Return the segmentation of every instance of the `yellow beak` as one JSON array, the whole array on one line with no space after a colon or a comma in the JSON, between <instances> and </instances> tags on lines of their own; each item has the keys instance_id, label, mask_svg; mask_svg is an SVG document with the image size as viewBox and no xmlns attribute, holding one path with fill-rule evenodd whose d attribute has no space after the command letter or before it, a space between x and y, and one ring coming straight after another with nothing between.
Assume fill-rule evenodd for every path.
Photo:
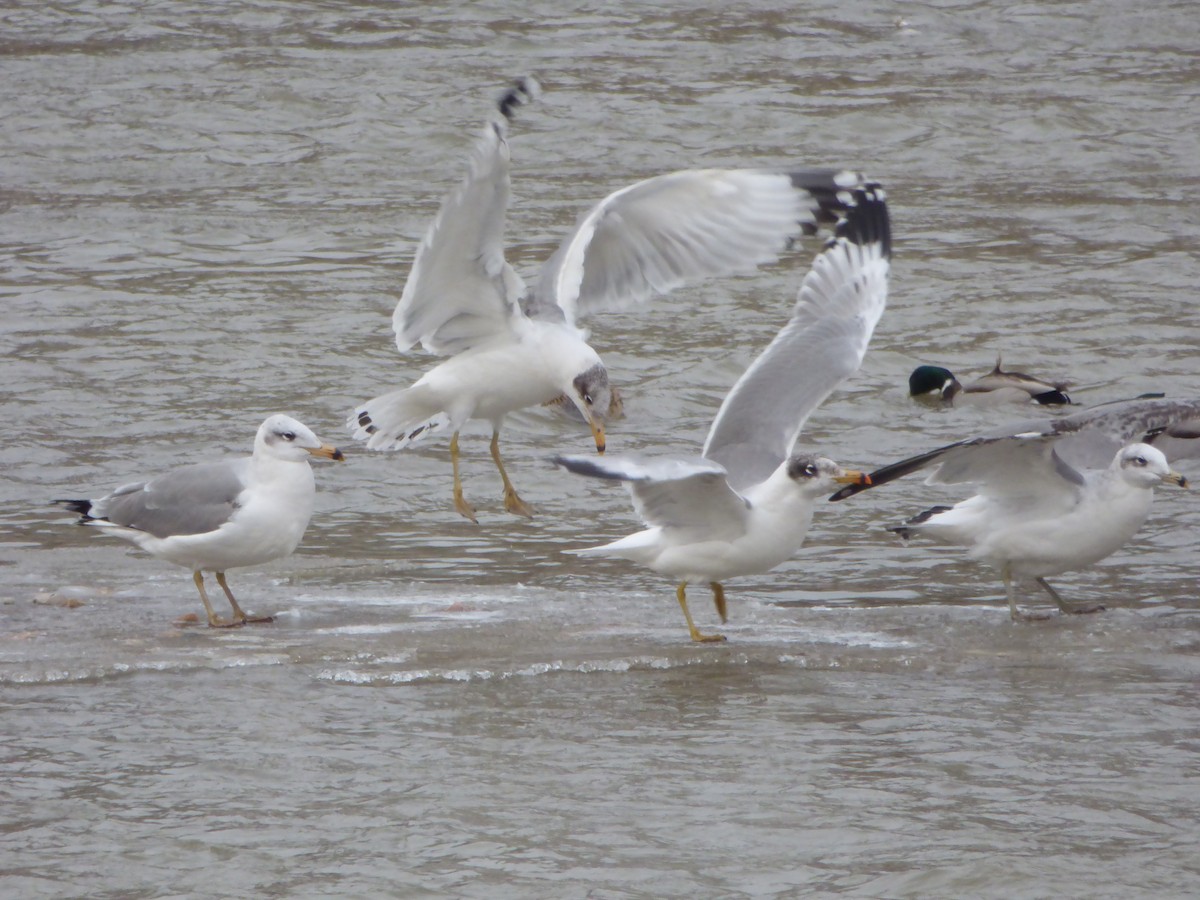
<instances>
[{"instance_id":1,"label":"yellow beak","mask_svg":"<svg viewBox=\"0 0 1200 900\"><path fill-rule=\"evenodd\" d=\"M1182 488L1186 489L1190 486L1186 477L1178 472L1171 471L1161 479L1165 483L1172 483Z\"/></svg>"},{"instance_id":2,"label":"yellow beak","mask_svg":"<svg viewBox=\"0 0 1200 900\"><path fill-rule=\"evenodd\" d=\"M315 457L329 459L337 461L344 461L345 457L341 450L332 445L327 444L323 444L318 448L307 448L309 453Z\"/></svg>"},{"instance_id":3,"label":"yellow beak","mask_svg":"<svg viewBox=\"0 0 1200 900\"><path fill-rule=\"evenodd\" d=\"M849 484L854 484L870 486L873 482L868 474L857 470L844 470L842 475L835 476L834 481L838 483Z\"/></svg>"}]
</instances>

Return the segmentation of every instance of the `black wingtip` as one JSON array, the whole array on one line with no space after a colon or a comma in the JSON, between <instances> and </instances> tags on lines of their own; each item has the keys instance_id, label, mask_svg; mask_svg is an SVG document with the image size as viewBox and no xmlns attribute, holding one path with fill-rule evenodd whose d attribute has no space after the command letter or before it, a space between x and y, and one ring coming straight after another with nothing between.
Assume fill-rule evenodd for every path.
<instances>
[{"instance_id":1,"label":"black wingtip","mask_svg":"<svg viewBox=\"0 0 1200 900\"><path fill-rule=\"evenodd\" d=\"M1052 390L1033 395L1032 399L1041 405L1072 405L1072 402L1067 394L1060 390Z\"/></svg>"},{"instance_id":2,"label":"black wingtip","mask_svg":"<svg viewBox=\"0 0 1200 900\"><path fill-rule=\"evenodd\" d=\"M919 525L926 522L937 515L950 511L954 507L943 505L938 505L923 511L907 520L901 525L889 526L887 530L898 535L906 541L914 536L915 530L910 526Z\"/></svg>"},{"instance_id":3,"label":"black wingtip","mask_svg":"<svg viewBox=\"0 0 1200 900\"><path fill-rule=\"evenodd\" d=\"M848 498L873 487L874 483L864 483L847 484L828 498L828 502L837 502Z\"/></svg>"},{"instance_id":4,"label":"black wingtip","mask_svg":"<svg viewBox=\"0 0 1200 900\"><path fill-rule=\"evenodd\" d=\"M534 102L541 93L541 86L534 76L525 76L516 80L513 85L502 94L497 103L498 110L509 122L513 121L516 108Z\"/></svg>"},{"instance_id":5,"label":"black wingtip","mask_svg":"<svg viewBox=\"0 0 1200 900\"><path fill-rule=\"evenodd\" d=\"M869 183L852 191L836 227L834 240L842 238L860 246L875 243L880 244L885 259L891 259L892 247L890 217L883 188L878 183Z\"/></svg>"}]
</instances>

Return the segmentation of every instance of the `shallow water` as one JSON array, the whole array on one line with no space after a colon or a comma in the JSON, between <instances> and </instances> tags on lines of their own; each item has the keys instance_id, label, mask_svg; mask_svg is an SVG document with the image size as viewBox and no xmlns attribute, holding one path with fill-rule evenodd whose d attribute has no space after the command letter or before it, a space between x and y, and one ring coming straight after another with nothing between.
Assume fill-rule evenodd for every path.
<instances>
[{"instance_id":1,"label":"shallow water","mask_svg":"<svg viewBox=\"0 0 1200 900\"><path fill-rule=\"evenodd\" d=\"M1193 397L1200 323L1195 312L1200 42L1190 4L749 4L737 9L494 2L438 11L421 4L22 4L0 13L0 172L0 375L7 501L0 510L0 701L5 723L0 889L10 896L924 897L1183 896L1197 893L1200 605L1196 593L1199 510L1191 495L1163 489L1139 537L1103 565L1053 581L1069 599L1105 602L1107 613L1014 627L994 573L933 545L900 546L883 526L946 496L912 478L818 512L808 545L772 574L731 581L726 645L692 646L666 579L616 562L564 554L637 527L624 491L552 469L552 452L589 449L589 433L543 410L514 416L503 438L511 475L540 516L529 522L504 515L482 428L464 433L465 480L480 526L453 513L445 443L397 454L368 454L347 441L341 424L356 402L415 379L430 360L395 353L389 319L414 249L502 84L536 71L547 91L513 126L514 191L509 256L531 274L587 204L636 179L683 166L852 164L887 185L896 239L890 303L863 368L810 420L802 444L866 469L1015 417L1011 411L924 410L907 401L903 380L918 361L978 375L1001 353L1011 366L1073 381L1074 398L1088 404L1154 390ZM175 465L247 451L259 421L286 410L350 452L347 465L320 467L317 515L294 557L229 578L248 609L277 614L275 624L222 632L176 624L200 607L186 573L71 523L49 500L84 495ZM608 433L611 450L697 450L725 390L782 323L813 246L761 273L679 291L647 308L588 322L627 406ZM714 628L712 605L698 588L691 604L702 629Z\"/></svg>"}]
</instances>

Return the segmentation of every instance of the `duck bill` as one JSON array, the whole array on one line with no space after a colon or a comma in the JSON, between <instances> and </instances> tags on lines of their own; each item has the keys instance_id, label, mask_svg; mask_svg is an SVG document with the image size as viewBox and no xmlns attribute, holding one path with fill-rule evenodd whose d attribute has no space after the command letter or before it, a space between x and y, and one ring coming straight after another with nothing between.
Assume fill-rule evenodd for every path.
<instances>
[{"instance_id":1,"label":"duck bill","mask_svg":"<svg viewBox=\"0 0 1200 900\"><path fill-rule=\"evenodd\" d=\"M1170 471L1167 475L1161 476L1164 483L1174 484L1182 488L1186 489L1190 487L1188 479L1183 475L1174 471Z\"/></svg>"},{"instance_id":2,"label":"duck bill","mask_svg":"<svg viewBox=\"0 0 1200 900\"><path fill-rule=\"evenodd\" d=\"M307 448L308 452L315 457L339 461L344 461L345 457L341 450L334 446L329 444L323 444L317 448Z\"/></svg>"},{"instance_id":3,"label":"duck bill","mask_svg":"<svg viewBox=\"0 0 1200 900\"><path fill-rule=\"evenodd\" d=\"M834 477L835 482L843 484L852 484L866 486L872 486L872 481L870 475L864 472L853 470L844 470L842 474Z\"/></svg>"}]
</instances>

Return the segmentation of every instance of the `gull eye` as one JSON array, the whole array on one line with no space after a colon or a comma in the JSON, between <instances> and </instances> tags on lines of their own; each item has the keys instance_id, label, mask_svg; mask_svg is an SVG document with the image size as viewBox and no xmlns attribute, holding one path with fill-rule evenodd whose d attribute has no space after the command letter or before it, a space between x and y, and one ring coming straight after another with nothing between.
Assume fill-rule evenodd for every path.
<instances>
[{"instance_id":1,"label":"gull eye","mask_svg":"<svg viewBox=\"0 0 1200 900\"><path fill-rule=\"evenodd\" d=\"M810 464L806 465L802 473L807 477L815 477L817 474L817 468L814 464Z\"/></svg>"},{"instance_id":2,"label":"gull eye","mask_svg":"<svg viewBox=\"0 0 1200 900\"><path fill-rule=\"evenodd\" d=\"M582 397L583 401L589 406L593 403L591 395L585 392Z\"/></svg>"},{"instance_id":3,"label":"gull eye","mask_svg":"<svg viewBox=\"0 0 1200 900\"><path fill-rule=\"evenodd\" d=\"M1144 456L1136 456L1133 461L1137 466L1143 467L1149 464Z\"/></svg>"},{"instance_id":4,"label":"gull eye","mask_svg":"<svg viewBox=\"0 0 1200 900\"><path fill-rule=\"evenodd\" d=\"M295 432L287 431L280 434L282 438L290 442L295 440L296 436Z\"/></svg>"}]
</instances>

